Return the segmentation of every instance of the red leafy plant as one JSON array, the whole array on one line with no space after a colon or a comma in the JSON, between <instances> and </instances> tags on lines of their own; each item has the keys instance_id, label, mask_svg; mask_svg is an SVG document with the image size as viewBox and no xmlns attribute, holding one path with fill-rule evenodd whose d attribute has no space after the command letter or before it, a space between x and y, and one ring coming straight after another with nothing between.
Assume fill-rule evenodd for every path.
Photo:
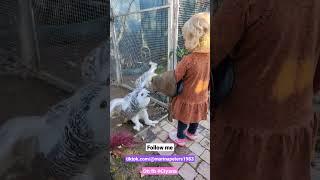
<instances>
[{"instance_id":1,"label":"red leafy plant","mask_svg":"<svg viewBox=\"0 0 320 180\"><path fill-rule=\"evenodd\" d=\"M135 146L138 142L136 141L134 136L133 133L132 133L128 131L119 131L121 132L117 132L111 135L111 148L112 150L122 148L122 147L127 148L131 148Z\"/></svg>"}]
</instances>

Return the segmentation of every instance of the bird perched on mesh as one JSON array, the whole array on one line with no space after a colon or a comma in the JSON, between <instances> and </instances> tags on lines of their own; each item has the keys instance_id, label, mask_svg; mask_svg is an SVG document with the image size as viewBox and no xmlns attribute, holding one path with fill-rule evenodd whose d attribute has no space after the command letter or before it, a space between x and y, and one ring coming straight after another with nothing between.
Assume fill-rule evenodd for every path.
<instances>
[{"instance_id":1,"label":"bird perched on mesh","mask_svg":"<svg viewBox=\"0 0 320 180\"><path fill-rule=\"evenodd\" d=\"M146 125L154 126L159 122L157 121L153 121L149 119L149 116L147 111L147 107L151 99L150 98L150 93L146 88L150 85L152 77L156 75L155 71L157 68L157 64L152 62L150 62L150 69L139 77L136 81L135 83L136 87L133 91L124 97L122 98L118 98L111 100L110 105L110 114L111 114L115 111L122 113L126 118L131 120L131 121L136 125L132 128L139 132L143 126L143 124L141 124L139 120L142 119Z\"/></svg>"}]
</instances>

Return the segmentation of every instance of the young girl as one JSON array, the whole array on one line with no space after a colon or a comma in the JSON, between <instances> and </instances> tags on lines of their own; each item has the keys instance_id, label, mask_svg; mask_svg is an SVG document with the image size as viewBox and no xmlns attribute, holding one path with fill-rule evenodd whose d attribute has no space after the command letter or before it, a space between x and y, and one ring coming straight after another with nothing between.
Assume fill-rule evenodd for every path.
<instances>
[{"instance_id":1,"label":"young girl","mask_svg":"<svg viewBox=\"0 0 320 180\"><path fill-rule=\"evenodd\" d=\"M173 98L170 111L174 119L178 120L178 127L177 131L169 133L170 139L178 145L181 146L185 146L187 139L194 140L197 138L196 133L199 121L207 119L208 103L208 87L210 75L210 17L209 13L200 13L191 17L183 26L182 31L185 42L185 46L191 54L184 57L178 64L174 72L175 76L176 82L183 80L183 90L181 94Z\"/></svg>"}]
</instances>

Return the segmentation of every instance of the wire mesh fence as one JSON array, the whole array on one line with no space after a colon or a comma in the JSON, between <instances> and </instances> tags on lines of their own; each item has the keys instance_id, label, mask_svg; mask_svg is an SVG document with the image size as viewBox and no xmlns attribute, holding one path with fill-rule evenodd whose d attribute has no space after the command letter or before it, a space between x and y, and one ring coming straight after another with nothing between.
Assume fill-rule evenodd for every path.
<instances>
[{"instance_id":1,"label":"wire mesh fence","mask_svg":"<svg viewBox=\"0 0 320 180\"><path fill-rule=\"evenodd\" d=\"M13 71L17 70L17 64L25 64L34 71L40 74L43 73L52 79L60 80L66 84L71 84L77 87L82 83L81 74L81 65L90 52L96 48L100 48L102 43L108 41L109 25L109 3L105 0L74 0L70 1L58 0L4 0L0 8L0 72Z\"/></svg>"},{"instance_id":2,"label":"wire mesh fence","mask_svg":"<svg viewBox=\"0 0 320 180\"><path fill-rule=\"evenodd\" d=\"M133 86L132 82L150 67L148 64L150 61L158 63L159 68L166 68L168 60L168 7L166 6L166 1L158 1L154 0L150 1L124 0L115 0L111 2L111 8L113 19L111 30L113 34L113 39L111 51L113 52L111 61L115 62L118 61L121 67L120 71L121 75L121 81ZM114 70L110 77L115 81L117 72Z\"/></svg>"},{"instance_id":3,"label":"wire mesh fence","mask_svg":"<svg viewBox=\"0 0 320 180\"><path fill-rule=\"evenodd\" d=\"M130 87L134 87L134 81L142 74L149 69L149 62L151 61L157 63L159 71L165 71L168 66L168 38L169 16L169 6L167 0L111 0L111 17L112 21L110 27L112 43L111 44L111 80L121 82ZM153 94L153 96L165 101L165 97Z\"/></svg>"},{"instance_id":4,"label":"wire mesh fence","mask_svg":"<svg viewBox=\"0 0 320 180\"><path fill-rule=\"evenodd\" d=\"M98 47L102 42L107 41L108 35L108 12L109 8L105 0L71 0L73 1L55 0L51 1L45 0L33 0L32 8L34 13L36 30L39 43L40 63L40 70L62 79L67 82L71 82L77 85L81 83L81 63L91 50Z\"/></svg>"},{"instance_id":5,"label":"wire mesh fence","mask_svg":"<svg viewBox=\"0 0 320 180\"><path fill-rule=\"evenodd\" d=\"M16 1L7 0L3 0L1 3L0 10L0 71L1 73L5 73L13 70L14 62L17 61L18 57L19 48L18 43L19 43L18 32L18 22L17 18L18 14L18 6Z\"/></svg>"},{"instance_id":6,"label":"wire mesh fence","mask_svg":"<svg viewBox=\"0 0 320 180\"><path fill-rule=\"evenodd\" d=\"M177 49L180 50L184 49L184 43L182 33L182 28L185 22L193 15L197 13L204 12L210 12L210 0L180 0L179 6L179 10L178 29L178 45Z\"/></svg>"},{"instance_id":7,"label":"wire mesh fence","mask_svg":"<svg viewBox=\"0 0 320 180\"><path fill-rule=\"evenodd\" d=\"M149 68L148 62L152 61L158 63L158 72L162 72L173 68L174 62L176 58L172 55L176 54L175 50L176 46L183 49L183 41L181 33L181 29L186 20L190 18L194 14L198 12L210 11L210 0L179 0L168 1L166 0L111 0L111 14L112 20L110 28L111 34L111 78L114 82L123 83L132 87L134 86L134 81L144 72ZM166 98L158 95L153 95L160 100L166 102ZM176 32L174 28L180 28ZM175 41L175 36L179 37Z\"/></svg>"}]
</instances>

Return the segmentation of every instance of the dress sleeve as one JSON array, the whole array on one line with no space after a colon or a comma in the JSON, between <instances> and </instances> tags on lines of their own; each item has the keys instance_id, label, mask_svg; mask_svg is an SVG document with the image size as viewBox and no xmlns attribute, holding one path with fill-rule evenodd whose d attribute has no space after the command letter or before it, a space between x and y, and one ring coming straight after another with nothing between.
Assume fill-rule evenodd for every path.
<instances>
[{"instance_id":1,"label":"dress sleeve","mask_svg":"<svg viewBox=\"0 0 320 180\"><path fill-rule=\"evenodd\" d=\"M314 87L314 94L318 94L319 96L320 92L320 57L319 60L318 60L316 69L314 77L314 83L313 81Z\"/></svg>"},{"instance_id":2,"label":"dress sleeve","mask_svg":"<svg viewBox=\"0 0 320 180\"><path fill-rule=\"evenodd\" d=\"M216 12L213 17L212 23L212 31L211 35L212 39L213 62L214 66L218 65L234 48L241 38L246 29L247 19L247 10L249 5L246 0L224 0L221 5L221 6Z\"/></svg>"},{"instance_id":3,"label":"dress sleeve","mask_svg":"<svg viewBox=\"0 0 320 180\"><path fill-rule=\"evenodd\" d=\"M184 56L182 60L179 62L178 63L175 69L175 77L177 82L180 82L178 81L182 80L186 73L188 69L189 59L191 57L187 56Z\"/></svg>"}]
</instances>

